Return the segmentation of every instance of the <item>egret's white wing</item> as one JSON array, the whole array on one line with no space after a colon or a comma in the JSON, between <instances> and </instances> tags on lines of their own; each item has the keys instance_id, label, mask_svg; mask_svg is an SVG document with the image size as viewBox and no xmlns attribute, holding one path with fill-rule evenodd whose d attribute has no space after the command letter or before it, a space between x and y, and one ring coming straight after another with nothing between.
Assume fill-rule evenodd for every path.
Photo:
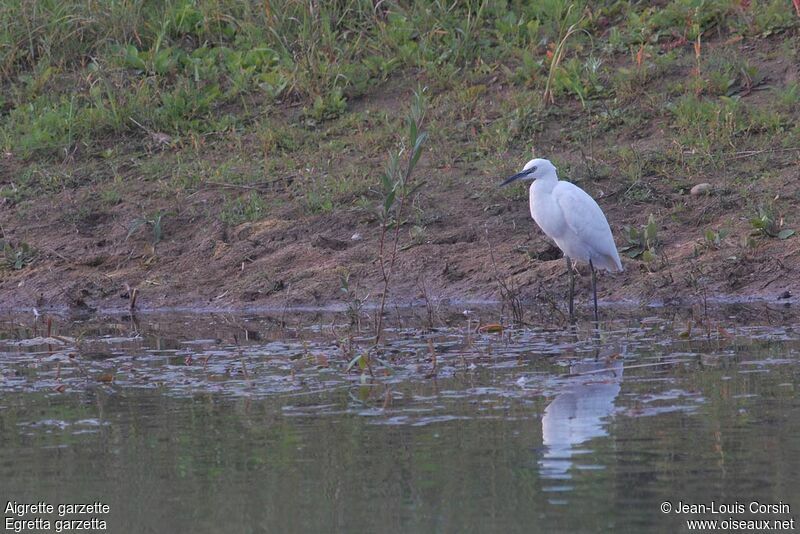
<instances>
[{"instance_id":1,"label":"egret's white wing","mask_svg":"<svg viewBox=\"0 0 800 534\"><path fill-rule=\"evenodd\" d=\"M561 209L567 226L574 232L583 243L592 248L599 257L608 257L595 262L598 267L604 267L610 270L622 270L621 264L610 227L604 214L594 199L579 187L569 182L559 181L553 189L552 195Z\"/></svg>"}]
</instances>

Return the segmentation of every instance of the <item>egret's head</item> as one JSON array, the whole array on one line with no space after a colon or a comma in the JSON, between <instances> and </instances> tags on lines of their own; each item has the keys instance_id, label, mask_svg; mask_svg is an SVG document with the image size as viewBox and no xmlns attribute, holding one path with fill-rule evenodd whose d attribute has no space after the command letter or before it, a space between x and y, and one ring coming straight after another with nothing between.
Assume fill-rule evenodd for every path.
<instances>
[{"instance_id":1,"label":"egret's head","mask_svg":"<svg viewBox=\"0 0 800 534\"><path fill-rule=\"evenodd\" d=\"M529 161L520 173L514 175L506 179L500 186L505 186L518 180L532 181L536 179L552 176L556 177L556 169L552 163L549 160L537 158Z\"/></svg>"}]
</instances>

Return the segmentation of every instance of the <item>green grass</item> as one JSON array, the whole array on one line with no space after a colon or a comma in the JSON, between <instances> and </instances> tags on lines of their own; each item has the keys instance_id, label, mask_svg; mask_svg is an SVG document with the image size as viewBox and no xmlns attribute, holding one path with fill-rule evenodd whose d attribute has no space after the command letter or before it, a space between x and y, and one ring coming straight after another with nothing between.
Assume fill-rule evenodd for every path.
<instances>
[{"instance_id":1,"label":"green grass","mask_svg":"<svg viewBox=\"0 0 800 534\"><path fill-rule=\"evenodd\" d=\"M137 186L161 200L207 192L213 216L230 225L266 217L285 202L311 216L347 209L363 210L378 194L372 186L386 153L407 150L399 136L406 97L417 84L429 87L428 142L423 162L431 169L469 168L470 177L494 177L499 167L509 167L509 154L567 152L584 162L561 165L571 178L591 180L636 202L657 203L682 175L696 176L756 165L733 158L759 151L759 165L781 157L768 151L775 145L788 149L800 142L798 83L768 78L762 62L777 58L795 59L800 21L788 1L770 0L745 10L738 0L672 0L658 7L642 2L544 0L540 2L481 0L447 3L436 0L381 2L354 0L315 3L293 0L105 0L9 0L0 4L0 150L19 164L0 184L0 199L17 208L34 199L91 184L106 208L122 205ZM432 187L459 186L431 171L426 182ZM641 135L664 142L651 149L633 148ZM516 190L489 194L492 199L519 194ZM758 91L769 91L770 99L756 99Z\"/></svg>"},{"instance_id":2,"label":"green grass","mask_svg":"<svg viewBox=\"0 0 800 534\"><path fill-rule=\"evenodd\" d=\"M457 87L457 81L471 72L495 72L497 63L512 57L512 80L530 86L541 86L550 61L547 54L570 25L578 30L567 44L563 61L553 67L553 92L569 94L582 102L608 91L602 79L607 78L604 57L639 45L662 42L678 35L690 41L712 32L765 33L797 27L789 6L777 1L745 14L733 0L674 0L662 9L601 1L588 10L586 3L549 0L528 5L484 0L446 5L437 1L388 3L376 9L371 1L354 0L316 5L297 1L171 0L153 3L136 0L34 2L11 0L0 7L0 72L11 81L9 124L3 128L4 144L26 157L41 153L54 155L76 143L134 128L130 118L154 130L177 134L214 131L220 110L227 105L248 103L251 107L288 99L305 100L306 115L319 122L346 113L348 99L363 95L402 69L423 69L434 87ZM610 19L615 24L609 34L605 27ZM599 43L607 38L611 48Z\"/></svg>"},{"instance_id":3,"label":"green grass","mask_svg":"<svg viewBox=\"0 0 800 534\"><path fill-rule=\"evenodd\" d=\"M226 199L219 216L220 220L229 225L237 225L246 222L256 221L264 218L268 213L268 205L262 196L255 192L252 192L246 195Z\"/></svg>"}]
</instances>

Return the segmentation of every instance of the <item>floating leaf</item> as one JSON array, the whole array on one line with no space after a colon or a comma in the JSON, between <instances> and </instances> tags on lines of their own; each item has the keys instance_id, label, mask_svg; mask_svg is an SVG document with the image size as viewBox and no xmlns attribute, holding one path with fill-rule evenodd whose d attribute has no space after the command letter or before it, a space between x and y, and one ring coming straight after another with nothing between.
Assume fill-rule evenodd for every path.
<instances>
[{"instance_id":1,"label":"floating leaf","mask_svg":"<svg viewBox=\"0 0 800 534\"><path fill-rule=\"evenodd\" d=\"M502 333L503 331L503 326L499 324L489 324L482 326L479 330L480 332L495 333Z\"/></svg>"},{"instance_id":2,"label":"floating leaf","mask_svg":"<svg viewBox=\"0 0 800 534\"><path fill-rule=\"evenodd\" d=\"M362 354L360 354L351 359L346 368L346 371L350 371L357 363L361 366Z\"/></svg>"}]
</instances>

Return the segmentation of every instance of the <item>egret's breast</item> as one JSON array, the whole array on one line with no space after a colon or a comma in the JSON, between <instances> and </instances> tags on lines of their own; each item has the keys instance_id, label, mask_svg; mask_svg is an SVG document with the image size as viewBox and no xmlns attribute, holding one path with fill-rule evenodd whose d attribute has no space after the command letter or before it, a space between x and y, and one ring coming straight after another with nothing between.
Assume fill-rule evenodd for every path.
<instances>
[{"instance_id":1,"label":"egret's breast","mask_svg":"<svg viewBox=\"0 0 800 534\"><path fill-rule=\"evenodd\" d=\"M568 231L568 227L564 218L563 213L550 192L541 190L537 191L535 187L531 187L530 194L530 210L532 218L547 236L555 240L561 238Z\"/></svg>"}]
</instances>

